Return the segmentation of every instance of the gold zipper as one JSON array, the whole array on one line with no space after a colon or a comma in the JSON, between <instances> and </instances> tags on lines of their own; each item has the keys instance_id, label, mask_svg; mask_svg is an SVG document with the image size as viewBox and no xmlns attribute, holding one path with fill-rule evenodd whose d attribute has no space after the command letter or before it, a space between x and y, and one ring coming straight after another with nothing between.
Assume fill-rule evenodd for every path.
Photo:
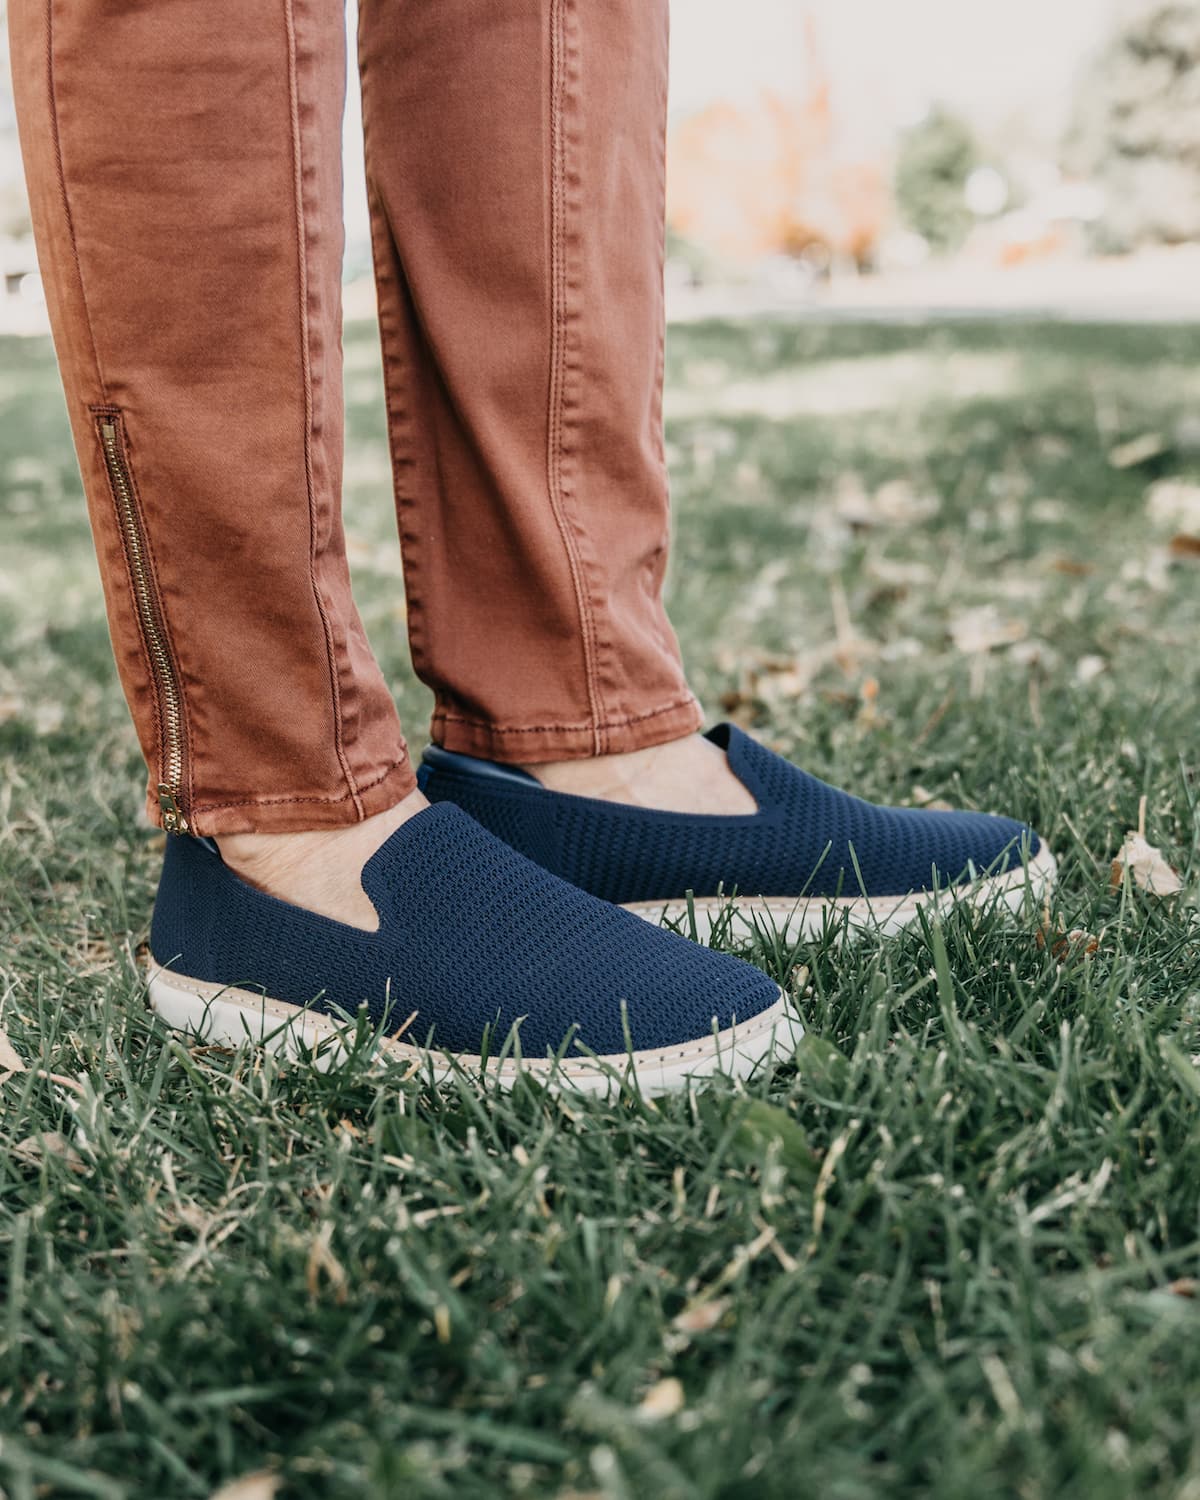
<instances>
[{"instance_id":1,"label":"gold zipper","mask_svg":"<svg viewBox=\"0 0 1200 1500\"><path fill-rule=\"evenodd\" d=\"M171 833L188 833L189 825L181 805L184 767L184 719L182 694L169 645L157 590L148 560L140 513L115 416L100 414L99 429L105 462L112 488L136 602L139 623L150 660L158 698L161 733L161 779L156 788L164 828Z\"/></svg>"}]
</instances>

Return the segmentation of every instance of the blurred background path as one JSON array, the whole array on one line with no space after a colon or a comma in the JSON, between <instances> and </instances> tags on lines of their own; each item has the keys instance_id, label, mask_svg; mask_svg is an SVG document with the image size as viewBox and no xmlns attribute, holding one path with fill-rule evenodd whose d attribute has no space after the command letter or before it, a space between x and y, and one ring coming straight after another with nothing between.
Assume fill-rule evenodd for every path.
<instances>
[{"instance_id":1,"label":"blurred background path","mask_svg":"<svg viewBox=\"0 0 1200 1500\"><path fill-rule=\"evenodd\" d=\"M897 319L1023 315L1118 321L1200 319L1200 53L1200 2L1186 0L909 0L902 7L875 0L678 0L673 12L670 123L668 296L672 320L778 310L806 316ZM44 332L46 324L27 221L6 67L0 80L0 332ZM346 117L347 314L374 314L357 99L352 85Z\"/></svg>"}]
</instances>

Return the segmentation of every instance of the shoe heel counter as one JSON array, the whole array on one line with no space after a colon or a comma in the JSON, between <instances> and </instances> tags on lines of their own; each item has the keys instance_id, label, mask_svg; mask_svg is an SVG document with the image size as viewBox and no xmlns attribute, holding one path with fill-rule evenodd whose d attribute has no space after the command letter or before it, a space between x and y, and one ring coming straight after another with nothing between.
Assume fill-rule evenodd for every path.
<instances>
[{"instance_id":1,"label":"shoe heel counter","mask_svg":"<svg viewBox=\"0 0 1200 1500\"><path fill-rule=\"evenodd\" d=\"M168 835L164 858L151 921L150 948L154 962L197 979L207 979L209 948L206 914L212 905L205 898L203 860L211 858L193 838Z\"/></svg>"}]
</instances>

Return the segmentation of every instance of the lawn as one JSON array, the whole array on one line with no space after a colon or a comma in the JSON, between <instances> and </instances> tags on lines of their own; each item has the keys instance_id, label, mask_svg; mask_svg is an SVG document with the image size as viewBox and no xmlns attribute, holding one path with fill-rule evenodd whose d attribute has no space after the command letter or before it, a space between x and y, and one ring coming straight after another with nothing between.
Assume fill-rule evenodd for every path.
<instances>
[{"instance_id":1,"label":"lawn","mask_svg":"<svg viewBox=\"0 0 1200 1500\"><path fill-rule=\"evenodd\" d=\"M356 1054L334 1072L187 1044L147 1016L140 962L162 836L140 826L141 769L115 681L57 376L46 343L0 344L0 1028L0 1190L0 1495L174 1500L250 1475L240 1497L551 1497L578 1500L875 1500L882 1496L1200 1500L1200 968L1197 699L1200 682L1200 488L1200 328L1072 328L1046 323L883 328L747 322L674 328L668 348L668 448L677 514L671 604L698 689L714 717L730 713L816 773L874 798L998 809L1033 820L1060 855L1061 881L1050 911L1021 921L959 909L896 940L790 946L765 934L745 951L786 984L809 1029L795 1062L751 1082L648 1103L418 1086ZM429 703L406 661L374 335L357 325L347 339L349 537L363 612L418 748ZM1181 895L1159 896L1109 872L1141 806L1146 837L1184 877Z\"/></svg>"}]
</instances>

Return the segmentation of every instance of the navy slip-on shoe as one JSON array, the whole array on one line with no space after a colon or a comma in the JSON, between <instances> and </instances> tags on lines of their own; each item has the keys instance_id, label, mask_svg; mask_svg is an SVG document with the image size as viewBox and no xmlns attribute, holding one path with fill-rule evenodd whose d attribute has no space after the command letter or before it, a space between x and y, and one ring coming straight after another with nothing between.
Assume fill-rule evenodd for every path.
<instances>
[{"instance_id":1,"label":"navy slip-on shoe","mask_svg":"<svg viewBox=\"0 0 1200 1500\"><path fill-rule=\"evenodd\" d=\"M710 1073L744 1076L778 1045L785 1054L799 1034L776 984L757 969L732 957L709 952L574 888L511 849L454 806L424 810L402 825L365 864L361 882L379 917L373 933L311 913L253 888L232 871L207 839L169 837L151 930L150 1003L168 1022L217 1041L263 1040L312 1046L337 1035L365 1004L371 1024L403 1035L381 1043L388 1051L444 1074L446 1053L471 1072L501 1052L515 1026L516 1050L491 1067L506 1084L520 1069L598 1090L631 1066L644 1091L660 1091Z\"/></svg>"},{"instance_id":2,"label":"navy slip-on shoe","mask_svg":"<svg viewBox=\"0 0 1200 1500\"><path fill-rule=\"evenodd\" d=\"M700 936L731 914L749 920L757 913L801 932L821 931L830 915L848 917L852 926L895 930L913 919L920 904L951 890L1017 907L1030 891L1040 897L1054 877L1054 856L1029 826L1007 818L978 813L878 807L833 788L787 762L730 723L711 729L706 737L725 751L731 768L759 804L753 815L729 816L669 813L550 791L526 772L433 747L426 750L418 780L431 802L453 801L516 849L574 885L655 921L694 915Z\"/></svg>"}]
</instances>

